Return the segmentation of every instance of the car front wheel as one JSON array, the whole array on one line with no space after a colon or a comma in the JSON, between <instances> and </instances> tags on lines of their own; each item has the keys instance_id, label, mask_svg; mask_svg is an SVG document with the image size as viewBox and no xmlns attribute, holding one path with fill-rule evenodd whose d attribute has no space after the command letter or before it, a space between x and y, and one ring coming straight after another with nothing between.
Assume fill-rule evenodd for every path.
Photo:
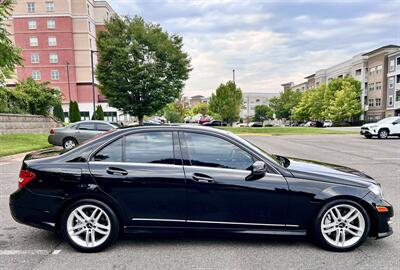
<instances>
[{"instance_id":1,"label":"car front wheel","mask_svg":"<svg viewBox=\"0 0 400 270\"><path fill-rule=\"evenodd\" d=\"M378 133L378 137L381 139L386 139L389 135L389 133L387 129L381 129Z\"/></svg>"},{"instance_id":2,"label":"car front wheel","mask_svg":"<svg viewBox=\"0 0 400 270\"><path fill-rule=\"evenodd\" d=\"M64 214L61 221L61 233L68 243L75 249L82 252L98 252L108 247L117 239L119 231L119 226L118 219L112 209L102 202L97 200L90 199L86 199L75 202L71 205Z\"/></svg>"},{"instance_id":3,"label":"car front wheel","mask_svg":"<svg viewBox=\"0 0 400 270\"><path fill-rule=\"evenodd\" d=\"M328 250L335 251L349 251L354 249L361 245L366 239L368 235L370 227L370 220L364 208L355 202L348 200L338 200L325 205L321 210L314 223L313 234L314 239L319 245Z\"/></svg>"}]
</instances>

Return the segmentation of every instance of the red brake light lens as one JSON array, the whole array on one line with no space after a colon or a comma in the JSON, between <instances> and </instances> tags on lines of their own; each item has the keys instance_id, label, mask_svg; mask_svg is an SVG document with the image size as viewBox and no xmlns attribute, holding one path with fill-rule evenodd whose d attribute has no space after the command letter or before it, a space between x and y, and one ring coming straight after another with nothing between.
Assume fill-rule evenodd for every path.
<instances>
[{"instance_id":1,"label":"red brake light lens","mask_svg":"<svg viewBox=\"0 0 400 270\"><path fill-rule=\"evenodd\" d=\"M50 130L50 134L55 134L55 130L53 128L51 129Z\"/></svg>"},{"instance_id":2,"label":"red brake light lens","mask_svg":"<svg viewBox=\"0 0 400 270\"><path fill-rule=\"evenodd\" d=\"M20 189L27 185L30 182L36 178L35 172L34 174L33 172L26 170L21 170L19 176L19 181L18 186Z\"/></svg>"}]
</instances>

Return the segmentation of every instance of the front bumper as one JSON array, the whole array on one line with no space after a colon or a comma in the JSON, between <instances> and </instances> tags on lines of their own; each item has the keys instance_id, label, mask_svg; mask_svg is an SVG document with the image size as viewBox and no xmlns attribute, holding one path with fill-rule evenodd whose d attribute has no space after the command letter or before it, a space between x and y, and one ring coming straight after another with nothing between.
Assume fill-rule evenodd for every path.
<instances>
[{"instance_id":1,"label":"front bumper","mask_svg":"<svg viewBox=\"0 0 400 270\"><path fill-rule=\"evenodd\" d=\"M25 188L18 190L10 195L9 202L10 211L12 216L14 220L20 223L43 229L50 230L55 230L55 226L57 221L57 213L60 207L64 201L64 199L52 196L47 196L34 193Z\"/></svg>"},{"instance_id":2,"label":"front bumper","mask_svg":"<svg viewBox=\"0 0 400 270\"><path fill-rule=\"evenodd\" d=\"M391 226L391 219L394 215L394 211L393 207L390 203L383 199L377 198L371 191L363 198L373 207L374 211L370 213L373 222L370 233L370 236L374 237L378 239L387 237L393 234L393 230ZM388 212L378 212L376 209L378 206L387 208Z\"/></svg>"}]
</instances>

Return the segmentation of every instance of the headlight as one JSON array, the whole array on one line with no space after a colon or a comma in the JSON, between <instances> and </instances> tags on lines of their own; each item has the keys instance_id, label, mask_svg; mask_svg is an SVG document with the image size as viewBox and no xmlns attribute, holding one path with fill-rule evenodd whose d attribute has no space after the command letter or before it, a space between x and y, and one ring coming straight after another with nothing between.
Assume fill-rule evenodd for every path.
<instances>
[{"instance_id":1,"label":"headlight","mask_svg":"<svg viewBox=\"0 0 400 270\"><path fill-rule=\"evenodd\" d=\"M367 188L377 196L381 198L383 198L383 195L381 187L377 185L373 184L371 185Z\"/></svg>"},{"instance_id":2,"label":"headlight","mask_svg":"<svg viewBox=\"0 0 400 270\"><path fill-rule=\"evenodd\" d=\"M373 125L369 127L370 129L375 128L379 127L377 126L379 125Z\"/></svg>"}]
</instances>

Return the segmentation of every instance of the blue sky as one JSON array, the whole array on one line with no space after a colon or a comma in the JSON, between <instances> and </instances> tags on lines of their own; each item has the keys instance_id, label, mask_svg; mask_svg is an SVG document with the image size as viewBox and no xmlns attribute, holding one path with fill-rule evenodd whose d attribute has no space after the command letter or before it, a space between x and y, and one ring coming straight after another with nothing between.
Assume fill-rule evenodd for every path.
<instances>
[{"instance_id":1,"label":"blue sky","mask_svg":"<svg viewBox=\"0 0 400 270\"><path fill-rule=\"evenodd\" d=\"M193 68L183 94L190 95L200 94L208 95L216 89L220 83L232 79L232 69L236 69L236 82L244 92L277 92L281 90L280 84L290 81L301 83L304 77L313 73L317 70L341 62L361 52L365 52L387 44L400 44L400 0L357 0L349 1L281 0L262 1L258 0L228 0L214 1L210 0L182 1L168 0L164 1L146 0L141 1L123 0L107 0L120 15L139 15L152 22L160 24L166 31L182 35L185 44L184 49L191 55Z\"/></svg>"}]
</instances>

